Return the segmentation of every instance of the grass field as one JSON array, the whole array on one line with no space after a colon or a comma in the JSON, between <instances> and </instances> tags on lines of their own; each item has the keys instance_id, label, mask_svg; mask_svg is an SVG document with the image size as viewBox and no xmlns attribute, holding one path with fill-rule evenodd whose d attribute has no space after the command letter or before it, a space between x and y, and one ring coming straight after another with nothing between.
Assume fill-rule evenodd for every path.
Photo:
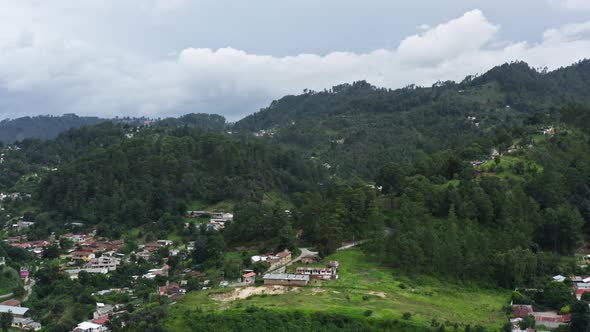
<instances>
[{"instance_id":1,"label":"grass field","mask_svg":"<svg viewBox=\"0 0 590 332\"><path fill-rule=\"evenodd\" d=\"M190 293L171 308L166 325L172 331L182 331L182 321L188 311L195 310L210 312L221 310L240 311L252 306L280 311L298 310L304 312L321 312L344 314L353 318L366 319L366 311L372 311L369 319L378 319L401 320L404 313L408 312L412 314L411 323L421 327L429 326L434 318L439 322L445 322L486 326L496 331L507 320L501 309L509 297L509 292L502 290L486 290L445 283L430 277L409 277L397 275L394 270L381 267L367 260L360 250L341 251L326 259L335 259L341 261L340 278L336 281L317 281L305 288L293 288L285 294L277 295L258 295L229 302L219 302L209 299L211 291Z\"/></svg>"}]
</instances>

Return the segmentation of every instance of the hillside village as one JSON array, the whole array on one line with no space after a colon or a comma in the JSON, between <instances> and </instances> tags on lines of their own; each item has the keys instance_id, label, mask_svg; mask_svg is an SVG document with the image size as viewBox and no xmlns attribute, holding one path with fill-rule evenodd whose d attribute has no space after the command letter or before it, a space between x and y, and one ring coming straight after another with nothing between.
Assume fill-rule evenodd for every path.
<instances>
[{"instance_id":1,"label":"hillside village","mask_svg":"<svg viewBox=\"0 0 590 332\"><path fill-rule=\"evenodd\" d=\"M247 287L255 285L271 286L307 286L311 280L337 280L339 263L332 260L322 267L317 253L303 249L306 254L297 256L287 249L277 252L266 252L253 255L248 259L250 264L240 266L240 277L233 279L227 277L209 274L198 265L191 268L180 268L181 262L189 262L191 252L195 250L195 242L181 243L166 239L160 239L150 242L139 244L136 249L129 251L124 240L117 240L96 236L96 230L87 233L79 232L72 232L60 235L53 235L43 240L29 240L26 230L35 225L21 217L18 222L4 230L11 235L3 240L8 246L28 251L35 259L30 265L21 267L20 276L29 294L36 281L32 277L38 266L57 259L60 269L72 280L85 280L92 276L103 276L108 279L122 273L121 269L142 272L137 274L129 275L132 281L130 287L102 289L92 294L96 300L94 312L91 319L79 323L73 332L109 332L108 321L128 314L129 305L140 305L138 289L143 292L141 296L158 297L163 301L173 303L190 291L207 290L212 288ZM21 306L21 302L26 302L28 295L23 298L13 298L0 303L0 312L10 312L13 317L12 328L38 331L43 327L29 316L29 308ZM185 228L198 227L215 232L223 230L226 223L233 221L233 214L227 212L187 211L186 219L201 218L201 224L186 223ZM153 289L145 293L145 285L153 285ZM124 298L126 303L118 303L112 299ZM84 225L75 224L72 228L79 228ZM286 269L295 269L287 274ZM5 261L2 256L0 266Z\"/></svg>"}]
</instances>

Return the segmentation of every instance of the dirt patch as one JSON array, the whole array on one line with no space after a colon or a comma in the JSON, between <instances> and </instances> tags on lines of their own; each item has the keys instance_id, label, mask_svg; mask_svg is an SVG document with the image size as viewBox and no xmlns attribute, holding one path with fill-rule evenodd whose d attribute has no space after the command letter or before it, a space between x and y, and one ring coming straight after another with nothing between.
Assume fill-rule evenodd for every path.
<instances>
[{"instance_id":1,"label":"dirt patch","mask_svg":"<svg viewBox=\"0 0 590 332\"><path fill-rule=\"evenodd\" d=\"M386 296L387 295L383 292L374 291L371 291L367 292L367 294L375 296L382 298L385 298Z\"/></svg>"},{"instance_id":2,"label":"dirt patch","mask_svg":"<svg viewBox=\"0 0 590 332\"><path fill-rule=\"evenodd\" d=\"M312 288L311 291L312 295L313 295L324 292L326 291L323 289L319 288L315 287L317 288Z\"/></svg>"},{"instance_id":3,"label":"dirt patch","mask_svg":"<svg viewBox=\"0 0 590 332\"><path fill-rule=\"evenodd\" d=\"M251 296L267 294L268 295L284 294L290 291L299 291L300 289L295 287L277 286L261 286L259 287L252 287L236 288L231 291L222 293L210 294L209 297L213 300L223 302L229 302L242 299L245 299Z\"/></svg>"}]
</instances>

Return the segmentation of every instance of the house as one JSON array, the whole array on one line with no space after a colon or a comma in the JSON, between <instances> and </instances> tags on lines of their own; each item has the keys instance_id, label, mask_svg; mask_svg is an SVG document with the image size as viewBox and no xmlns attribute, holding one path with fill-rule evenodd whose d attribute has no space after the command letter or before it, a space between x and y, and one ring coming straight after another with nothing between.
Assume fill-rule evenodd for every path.
<instances>
[{"instance_id":1,"label":"house","mask_svg":"<svg viewBox=\"0 0 590 332\"><path fill-rule=\"evenodd\" d=\"M562 282L567 278L561 275L557 275L552 278L553 280L554 281L558 282Z\"/></svg>"},{"instance_id":2,"label":"house","mask_svg":"<svg viewBox=\"0 0 590 332\"><path fill-rule=\"evenodd\" d=\"M108 318L108 315L112 313L115 309L115 306L102 303L96 303L96 308L94 313L93 314L93 319L98 319L105 316L105 314Z\"/></svg>"},{"instance_id":3,"label":"house","mask_svg":"<svg viewBox=\"0 0 590 332\"><path fill-rule=\"evenodd\" d=\"M181 288L178 284L174 282L170 283L171 282L166 282L166 285L162 286L158 288L158 293L160 296L177 297L182 295L186 293L186 290Z\"/></svg>"},{"instance_id":4,"label":"house","mask_svg":"<svg viewBox=\"0 0 590 332\"><path fill-rule=\"evenodd\" d=\"M109 271L113 271L116 270L117 266L120 265L120 260L119 258L104 256L101 256L101 257L89 259L91 260L84 266L87 268L98 268L100 269L105 268L109 270Z\"/></svg>"},{"instance_id":5,"label":"house","mask_svg":"<svg viewBox=\"0 0 590 332\"><path fill-rule=\"evenodd\" d=\"M72 331L75 332L108 332L108 330L105 326L91 322L82 322Z\"/></svg>"},{"instance_id":6,"label":"house","mask_svg":"<svg viewBox=\"0 0 590 332\"><path fill-rule=\"evenodd\" d=\"M330 268L338 269L339 267L339 262L337 261L331 261L326 265Z\"/></svg>"},{"instance_id":7,"label":"house","mask_svg":"<svg viewBox=\"0 0 590 332\"><path fill-rule=\"evenodd\" d=\"M0 306L0 313L8 313L8 312L12 313L13 317L16 318L25 318L25 315L29 309L29 308L17 306L1 305Z\"/></svg>"},{"instance_id":8,"label":"house","mask_svg":"<svg viewBox=\"0 0 590 332\"><path fill-rule=\"evenodd\" d=\"M249 272L242 275L242 282L246 284L251 284L255 283L256 272Z\"/></svg>"},{"instance_id":9,"label":"house","mask_svg":"<svg viewBox=\"0 0 590 332\"><path fill-rule=\"evenodd\" d=\"M575 288L579 290L584 289L590 289L590 283L586 283L582 282L581 283L577 283L575 286Z\"/></svg>"},{"instance_id":10,"label":"house","mask_svg":"<svg viewBox=\"0 0 590 332\"><path fill-rule=\"evenodd\" d=\"M292 258L292 254L289 250L285 249L285 250L277 254L278 260L276 264L281 265L287 264L291 259Z\"/></svg>"},{"instance_id":11,"label":"house","mask_svg":"<svg viewBox=\"0 0 590 332\"><path fill-rule=\"evenodd\" d=\"M161 245L162 246L169 246L173 245L173 241L169 240L157 240L157 243Z\"/></svg>"},{"instance_id":12,"label":"house","mask_svg":"<svg viewBox=\"0 0 590 332\"><path fill-rule=\"evenodd\" d=\"M512 305L512 316L515 318L523 318L533 314L534 312L532 305Z\"/></svg>"},{"instance_id":13,"label":"house","mask_svg":"<svg viewBox=\"0 0 590 332\"><path fill-rule=\"evenodd\" d=\"M338 279L337 269L333 268L326 268L304 267L299 267L295 270L297 275L307 275L311 277L309 278L315 279L330 280L334 280Z\"/></svg>"},{"instance_id":14,"label":"house","mask_svg":"<svg viewBox=\"0 0 590 332\"><path fill-rule=\"evenodd\" d=\"M265 274L263 278L265 286L280 285L287 286L306 286L309 282L310 278L308 275L286 274L276 274L272 273L270 274Z\"/></svg>"},{"instance_id":15,"label":"house","mask_svg":"<svg viewBox=\"0 0 590 332\"><path fill-rule=\"evenodd\" d=\"M17 317L13 318L12 327L17 329L31 331L36 331L41 330L41 324L37 322L30 318L15 318Z\"/></svg>"},{"instance_id":16,"label":"house","mask_svg":"<svg viewBox=\"0 0 590 332\"><path fill-rule=\"evenodd\" d=\"M301 260L302 263L305 264L313 264L317 262L318 258L317 254L310 254L312 255L307 255L302 257Z\"/></svg>"},{"instance_id":17,"label":"house","mask_svg":"<svg viewBox=\"0 0 590 332\"><path fill-rule=\"evenodd\" d=\"M544 325L545 327L553 329L559 327L559 326L568 324L571 320L571 314L560 315L556 312L536 312L532 315L535 317L535 321L537 325Z\"/></svg>"},{"instance_id":18,"label":"house","mask_svg":"<svg viewBox=\"0 0 590 332\"><path fill-rule=\"evenodd\" d=\"M168 276L169 266L165 264L162 268L148 270L148 273L142 276L144 278L150 279L154 278L159 275L162 276Z\"/></svg>"},{"instance_id":19,"label":"house","mask_svg":"<svg viewBox=\"0 0 590 332\"><path fill-rule=\"evenodd\" d=\"M18 300L14 299L10 299L0 303L0 305L10 306L19 307L20 307L21 302Z\"/></svg>"},{"instance_id":20,"label":"house","mask_svg":"<svg viewBox=\"0 0 590 332\"><path fill-rule=\"evenodd\" d=\"M72 259L77 260L81 260L85 262L87 262L96 257L93 250L87 249L81 249L83 250L74 251L72 254Z\"/></svg>"}]
</instances>

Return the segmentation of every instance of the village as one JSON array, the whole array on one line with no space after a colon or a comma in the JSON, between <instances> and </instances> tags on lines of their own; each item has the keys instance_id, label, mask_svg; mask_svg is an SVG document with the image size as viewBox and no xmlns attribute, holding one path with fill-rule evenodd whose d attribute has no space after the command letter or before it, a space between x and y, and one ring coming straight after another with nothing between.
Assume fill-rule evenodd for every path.
<instances>
[{"instance_id":1,"label":"village","mask_svg":"<svg viewBox=\"0 0 590 332\"><path fill-rule=\"evenodd\" d=\"M10 235L3 240L6 245L29 252L36 259L33 264L19 267L19 275L27 292L24 298L13 297L6 293L7 299L0 304L0 313L11 313L13 317L12 327L16 329L38 331L43 326L29 316L30 309L20 305L28 299L35 281L32 277L39 266L51 260L58 261L61 271L71 279L82 281L94 276L108 279L133 267L143 273L130 275L132 281L129 287L101 289L91 295L97 300L92 318L80 322L72 332L109 332L108 321L128 313L129 303L118 303L112 299L125 298L136 306L141 305L141 297L158 298L160 302L173 302L190 291L207 290L211 288L247 287L256 285L269 287L282 286L304 287L314 280L337 280L339 265L337 261L321 262L318 253L303 248L297 249L298 255L287 249L276 252L265 252L248 256L248 263L239 267L240 273L238 279L223 275L210 275L198 265L191 268L179 268L180 262L188 262L195 249L194 240L183 243L167 239L161 239L139 244L130 252L125 241L97 236L95 229L89 232L71 232L59 235L53 234L46 239L30 240L27 231L36 224L20 216L15 222L7 226L5 232ZM224 229L225 223L233 221L233 214L227 212L187 211L186 218L199 218L205 221L199 225L207 230L216 232ZM144 295L137 291L146 285L153 285L153 290ZM5 258L0 256L0 265L4 265ZM84 225L72 224L72 228L79 228ZM192 223L187 223L186 227L191 227ZM59 255L54 254L59 247Z\"/></svg>"},{"instance_id":2,"label":"village","mask_svg":"<svg viewBox=\"0 0 590 332\"><path fill-rule=\"evenodd\" d=\"M546 331L569 325L572 319L569 306L564 307L559 310L535 310L534 305L524 302L531 302L528 299L539 293L543 293L547 289L517 289L513 295L511 306L511 317L510 322L513 328L512 332L517 332L524 331L528 332L541 331ZM583 300L588 301L590 298L590 276L586 275L573 275L568 277L561 275L554 275L549 282L548 286L555 286L559 289L562 289L566 296L573 296L578 301ZM590 260L590 255L586 255L583 259L585 264ZM514 294L518 294L518 298L515 302ZM532 321L537 328L530 327ZM583 263L582 267L587 266Z\"/></svg>"}]
</instances>

